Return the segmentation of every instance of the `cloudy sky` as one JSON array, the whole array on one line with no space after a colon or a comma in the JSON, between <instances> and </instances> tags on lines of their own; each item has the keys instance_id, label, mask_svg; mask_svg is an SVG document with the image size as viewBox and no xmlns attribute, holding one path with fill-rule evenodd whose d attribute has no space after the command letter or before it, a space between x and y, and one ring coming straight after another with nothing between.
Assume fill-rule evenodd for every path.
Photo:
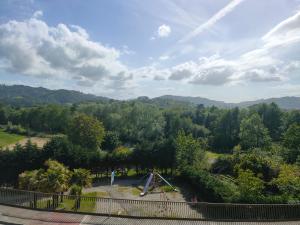
<instances>
[{"instance_id":1,"label":"cloudy sky","mask_svg":"<svg viewBox=\"0 0 300 225\"><path fill-rule=\"evenodd\" d=\"M118 99L124 99L145 96L153 97L168 94L187 96L198 96L230 102L236 102L261 98L288 96L300 96L300 0L131 0L107 0L103 1L93 0L50 0L0 0L0 84L21 84L46 87L52 89L72 89Z\"/></svg>"}]
</instances>

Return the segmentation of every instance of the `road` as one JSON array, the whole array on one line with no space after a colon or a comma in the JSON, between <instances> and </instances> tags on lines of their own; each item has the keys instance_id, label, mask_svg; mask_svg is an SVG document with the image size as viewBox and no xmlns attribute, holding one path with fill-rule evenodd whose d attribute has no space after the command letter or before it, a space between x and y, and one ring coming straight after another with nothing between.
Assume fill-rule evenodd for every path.
<instances>
[{"instance_id":1,"label":"road","mask_svg":"<svg viewBox=\"0 0 300 225\"><path fill-rule=\"evenodd\" d=\"M0 224L5 224L16 225L20 224L25 225L56 225L60 224L73 225L82 225L86 224L93 225L141 225L139 224L148 225L300 225L300 221L276 222L226 222L204 221L171 220L149 219L141 219L109 217L101 216L95 216L67 213L50 212L38 211L26 209L4 206L0 205Z\"/></svg>"}]
</instances>

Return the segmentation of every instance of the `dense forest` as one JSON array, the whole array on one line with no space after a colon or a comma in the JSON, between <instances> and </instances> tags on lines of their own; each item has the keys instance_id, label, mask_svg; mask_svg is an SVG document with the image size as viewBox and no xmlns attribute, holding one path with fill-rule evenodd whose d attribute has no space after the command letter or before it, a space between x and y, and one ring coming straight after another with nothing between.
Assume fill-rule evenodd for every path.
<instances>
[{"instance_id":1,"label":"dense forest","mask_svg":"<svg viewBox=\"0 0 300 225\"><path fill-rule=\"evenodd\" d=\"M247 108L234 108L228 109L184 103L166 99L158 102L150 101L146 97L130 101L117 101L107 100L99 102L83 102L71 104L43 104L23 107L4 103L0 105L0 123L3 129L7 132L29 135L53 134L52 139L41 149L29 142L24 146L16 145L12 151L4 148L0 152L0 181L2 185L13 185L17 187L19 175L24 172L47 167L55 160L67 166L71 170L78 168L88 169L94 174L105 174L114 169L125 175L130 170L134 170L138 175L154 169L166 174L176 177L193 186L197 191L200 200L216 202L279 203L299 202L300 196L300 110L284 110L278 107L275 103L254 105ZM38 188L24 185L21 187L33 190Z\"/></svg>"}]
</instances>

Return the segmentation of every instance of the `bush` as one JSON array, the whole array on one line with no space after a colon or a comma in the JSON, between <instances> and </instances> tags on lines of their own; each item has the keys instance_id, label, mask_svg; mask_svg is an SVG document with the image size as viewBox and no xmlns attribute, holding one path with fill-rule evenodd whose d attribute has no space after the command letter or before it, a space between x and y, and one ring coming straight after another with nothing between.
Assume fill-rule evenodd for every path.
<instances>
[{"instance_id":1,"label":"bush","mask_svg":"<svg viewBox=\"0 0 300 225\"><path fill-rule=\"evenodd\" d=\"M208 172L203 170L196 170L192 168L187 170L183 173L183 176L187 178L190 181L193 186L197 188L197 192L201 193L206 199L204 200L215 202L235 202L237 201L239 197L239 193L237 187L234 183L228 181L224 181L212 175Z\"/></svg>"},{"instance_id":2,"label":"bush","mask_svg":"<svg viewBox=\"0 0 300 225\"><path fill-rule=\"evenodd\" d=\"M170 186L169 185L165 185L160 187L162 191L167 192L171 192L175 190Z\"/></svg>"},{"instance_id":3,"label":"bush","mask_svg":"<svg viewBox=\"0 0 300 225\"><path fill-rule=\"evenodd\" d=\"M10 122L9 121L5 128L5 131L9 133L19 134L22 135L26 135L28 134L27 130L20 125L14 125Z\"/></svg>"},{"instance_id":4,"label":"bush","mask_svg":"<svg viewBox=\"0 0 300 225\"><path fill-rule=\"evenodd\" d=\"M233 175L234 169L234 165L233 158L230 156L220 156L212 165L210 170L211 170L212 173L220 174L224 174Z\"/></svg>"},{"instance_id":5,"label":"bush","mask_svg":"<svg viewBox=\"0 0 300 225\"><path fill-rule=\"evenodd\" d=\"M70 187L70 195L76 195L77 196L82 194L82 187L78 185L74 184Z\"/></svg>"}]
</instances>

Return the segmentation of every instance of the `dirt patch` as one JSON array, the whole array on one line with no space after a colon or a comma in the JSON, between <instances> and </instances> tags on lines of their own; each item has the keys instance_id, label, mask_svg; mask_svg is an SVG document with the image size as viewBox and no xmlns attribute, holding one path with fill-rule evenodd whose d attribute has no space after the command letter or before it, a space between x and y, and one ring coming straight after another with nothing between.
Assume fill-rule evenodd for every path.
<instances>
[{"instance_id":1,"label":"dirt patch","mask_svg":"<svg viewBox=\"0 0 300 225\"><path fill-rule=\"evenodd\" d=\"M24 146L27 142L29 140L34 144L35 144L40 148L41 148L51 139L49 138L33 137L29 137L31 138L25 138L13 144L7 145L8 149L12 150L16 144L21 144L19 145Z\"/></svg>"}]
</instances>

